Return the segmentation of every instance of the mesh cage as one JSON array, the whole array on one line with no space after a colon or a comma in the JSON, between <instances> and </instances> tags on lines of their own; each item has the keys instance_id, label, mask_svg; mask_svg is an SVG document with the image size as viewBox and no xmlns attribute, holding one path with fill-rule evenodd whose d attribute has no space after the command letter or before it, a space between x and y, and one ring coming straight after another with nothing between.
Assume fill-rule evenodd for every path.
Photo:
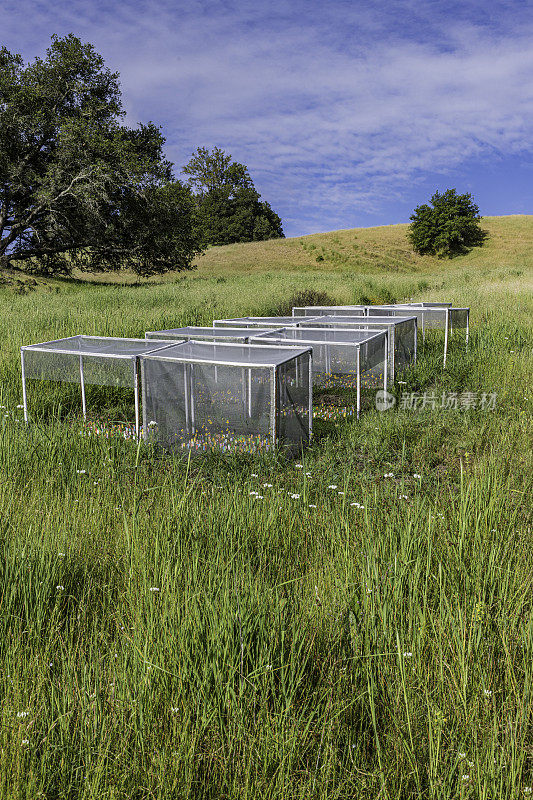
<instances>
[{"instance_id":1,"label":"mesh cage","mask_svg":"<svg viewBox=\"0 0 533 800\"><path fill-rule=\"evenodd\" d=\"M148 340L167 339L173 339L191 341L205 341L214 342L218 340L231 343L247 343L250 337L259 333L268 333L268 329L263 330L255 328L237 328L188 326L186 327L157 331L146 332L145 337Z\"/></svg>"},{"instance_id":2,"label":"mesh cage","mask_svg":"<svg viewBox=\"0 0 533 800\"><path fill-rule=\"evenodd\" d=\"M22 348L24 356L25 378L75 383L80 383L82 373L84 384L129 388L135 387L135 359L141 355L152 351L158 347L155 343L142 340L99 337L77 336ZM159 346L164 347L166 343L160 341Z\"/></svg>"},{"instance_id":3,"label":"mesh cage","mask_svg":"<svg viewBox=\"0 0 533 800\"><path fill-rule=\"evenodd\" d=\"M291 317L244 317L242 318L229 319L221 320L214 320L213 325L216 328L226 327L241 328L247 328L276 329L288 326L296 325L300 324L300 321Z\"/></svg>"},{"instance_id":4,"label":"mesh cage","mask_svg":"<svg viewBox=\"0 0 533 800\"><path fill-rule=\"evenodd\" d=\"M293 317L308 316L312 317L317 316L335 315L336 316L357 316L364 315L366 307L362 305L354 305L352 306L319 306L297 307L293 307L292 312Z\"/></svg>"},{"instance_id":5,"label":"mesh cage","mask_svg":"<svg viewBox=\"0 0 533 800\"><path fill-rule=\"evenodd\" d=\"M349 330L313 328L301 328L281 329L252 339L251 343L258 344L274 343L281 345L289 343L300 346L308 346L312 348L313 357L312 362L312 371L313 385L323 388L355 388L357 384L357 343L366 341L373 333L356 330Z\"/></svg>"},{"instance_id":6,"label":"mesh cage","mask_svg":"<svg viewBox=\"0 0 533 800\"><path fill-rule=\"evenodd\" d=\"M416 350L416 344L417 326L416 319L405 319L397 318L390 329L391 334L390 345L393 354L395 374L408 366L414 361Z\"/></svg>"},{"instance_id":7,"label":"mesh cage","mask_svg":"<svg viewBox=\"0 0 533 800\"><path fill-rule=\"evenodd\" d=\"M256 452L272 449L276 439L276 419L280 419L280 399L283 395L275 387L276 371L288 366L297 379L294 398L295 408L289 403L284 416L298 415L298 427L293 421L287 429L293 439L305 442L309 439L309 420L305 436L301 429L305 422L299 409L300 405L310 405L309 378L303 385L301 376L308 368L309 352L304 350L201 342L189 342L142 359L142 378L145 438L170 449L188 452L203 452L214 448L230 452ZM282 439L286 433L284 427L279 434Z\"/></svg>"},{"instance_id":8,"label":"mesh cage","mask_svg":"<svg viewBox=\"0 0 533 800\"><path fill-rule=\"evenodd\" d=\"M304 444L308 443L311 429L309 383L310 385L310 354L303 354L299 358L281 365L277 371L278 390L277 395L279 399L278 432L280 440L290 447L299 447Z\"/></svg>"}]
</instances>

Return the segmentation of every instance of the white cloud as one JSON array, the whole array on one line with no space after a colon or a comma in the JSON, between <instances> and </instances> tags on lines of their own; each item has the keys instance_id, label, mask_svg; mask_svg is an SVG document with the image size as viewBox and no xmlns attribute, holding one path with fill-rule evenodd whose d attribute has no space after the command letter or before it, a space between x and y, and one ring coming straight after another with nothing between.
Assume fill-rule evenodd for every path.
<instances>
[{"instance_id":1,"label":"white cloud","mask_svg":"<svg viewBox=\"0 0 533 800\"><path fill-rule=\"evenodd\" d=\"M238 7L199 3L180 12L173 3L151 2L138 9L133 2L98 8L88 2L33 3L8 1L5 44L29 57L45 48L50 33L74 32L94 43L111 67L120 71L129 122L151 119L163 125L171 160L182 166L197 145L220 145L249 166L259 191L301 231L340 222L354 209L377 209L427 172L446 171L472 160L531 151L533 124L533 62L532 29L521 16L519 25L495 28L490 19L478 24L460 18L466 5L459 6L453 23L446 22L442 4L432 3L425 17L427 35L413 35L417 25L401 21L422 5L405 2L386 18L378 18L367 8L335 3L322 21L312 5L310 15L281 3L265 12L243 2ZM518 4L499 3L505 21Z\"/></svg>"}]
</instances>

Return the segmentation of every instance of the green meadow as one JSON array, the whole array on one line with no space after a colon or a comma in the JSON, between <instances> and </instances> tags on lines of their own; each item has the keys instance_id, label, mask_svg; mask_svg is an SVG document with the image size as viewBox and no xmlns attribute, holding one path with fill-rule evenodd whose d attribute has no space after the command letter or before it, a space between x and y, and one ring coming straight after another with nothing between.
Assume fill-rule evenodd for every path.
<instances>
[{"instance_id":1,"label":"green meadow","mask_svg":"<svg viewBox=\"0 0 533 800\"><path fill-rule=\"evenodd\" d=\"M528 797L533 791L533 573L532 518L533 217L484 218L486 245L451 261L413 255L406 243L404 224L209 249L193 270L150 281L127 275L77 274L68 279L48 280L12 273L0 287L0 541L0 797L12 800L152 800L166 798L323 800L424 798L498 800ZM395 384L396 407L386 413L368 409L359 420L317 421L315 442L295 461L278 454L235 456L214 454L187 462L123 438L81 435L79 386L29 386L30 425L22 423L19 346L80 333L143 337L143 332L237 315L286 313L300 292L324 293L334 303L445 299L472 309L470 343L454 333L445 370L438 336L419 346L419 361ZM127 423L132 398L95 387L88 389L89 414ZM401 394L413 392L431 398L424 408L402 408ZM458 408L440 408L440 398L456 392ZM466 401L496 394L492 407Z\"/></svg>"}]
</instances>

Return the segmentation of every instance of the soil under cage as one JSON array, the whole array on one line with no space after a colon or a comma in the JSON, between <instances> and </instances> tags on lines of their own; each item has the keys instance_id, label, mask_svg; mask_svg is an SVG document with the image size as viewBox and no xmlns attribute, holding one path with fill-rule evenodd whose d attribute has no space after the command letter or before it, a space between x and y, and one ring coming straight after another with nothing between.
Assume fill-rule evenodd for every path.
<instances>
[{"instance_id":1,"label":"soil under cage","mask_svg":"<svg viewBox=\"0 0 533 800\"><path fill-rule=\"evenodd\" d=\"M297 328L291 327L256 336L250 340L252 344L265 345L270 344L300 346L311 346L313 351L312 372L314 386L324 389L348 389L355 390L356 414L359 418L361 406L361 394L363 390L373 390L379 388L387 389L387 366L388 336L386 331L370 331L312 328Z\"/></svg>"},{"instance_id":2,"label":"soil under cage","mask_svg":"<svg viewBox=\"0 0 533 800\"><path fill-rule=\"evenodd\" d=\"M232 343L247 343L250 337L262 333L270 332L268 328L263 329L235 327L236 328L214 327L187 326L185 327L156 331L150 331L145 333L146 340L156 340L161 339L165 340L196 341L218 341Z\"/></svg>"},{"instance_id":3,"label":"soil under cage","mask_svg":"<svg viewBox=\"0 0 533 800\"><path fill-rule=\"evenodd\" d=\"M138 339L78 335L57 340L21 347L21 356L24 414L25 421L28 421L27 379L80 384L83 419L87 419L86 385L132 390L135 421L135 434L140 436L140 415L139 392L140 356L172 346L177 343L160 340L156 342Z\"/></svg>"},{"instance_id":4,"label":"soil under cage","mask_svg":"<svg viewBox=\"0 0 533 800\"><path fill-rule=\"evenodd\" d=\"M221 328L228 327L274 329L278 329L283 327L296 326L304 324L302 320L296 319L292 317L248 317L229 319L222 319L214 320L213 325L216 328Z\"/></svg>"},{"instance_id":5,"label":"soil under cage","mask_svg":"<svg viewBox=\"0 0 533 800\"><path fill-rule=\"evenodd\" d=\"M416 361L417 349L417 322L416 317L386 317L344 316L326 315L306 322L306 328L311 329L315 328L357 330L371 332L386 330L388 334L388 378L392 382L397 378L400 371Z\"/></svg>"},{"instance_id":6,"label":"soil under cage","mask_svg":"<svg viewBox=\"0 0 533 800\"><path fill-rule=\"evenodd\" d=\"M262 452L271 450L279 444L290 450L299 450L310 441L312 429L312 350L308 347L251 346L247 344L190 341L141 358L144 434L146 440L176 452L199 453L214 449L226 452Z\"/></svg>"}]
</instances>

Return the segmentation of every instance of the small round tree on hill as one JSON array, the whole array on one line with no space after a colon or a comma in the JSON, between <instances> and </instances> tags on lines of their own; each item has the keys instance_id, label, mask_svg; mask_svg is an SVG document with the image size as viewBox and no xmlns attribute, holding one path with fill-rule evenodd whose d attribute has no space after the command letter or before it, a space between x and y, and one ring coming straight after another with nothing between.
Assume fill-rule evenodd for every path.
<instances>
[{"instance_id":1,"label":"small round tree on hill","mask_svg":"<svg viewBox=\"0 0 533 800\"><path fill-rule=\"evenodd\" d=\"M486 235L479 225L480 216L478 206L474 203L471 194L458 195L455 189L448 189L443 193L435 192L430 201L431 205L425 204L418 206L410 217L411 223L408 236L414 250L421 254L430 254L449 258L466 252L472 247L482 245Z\"/></svg>"}]
</instances>

